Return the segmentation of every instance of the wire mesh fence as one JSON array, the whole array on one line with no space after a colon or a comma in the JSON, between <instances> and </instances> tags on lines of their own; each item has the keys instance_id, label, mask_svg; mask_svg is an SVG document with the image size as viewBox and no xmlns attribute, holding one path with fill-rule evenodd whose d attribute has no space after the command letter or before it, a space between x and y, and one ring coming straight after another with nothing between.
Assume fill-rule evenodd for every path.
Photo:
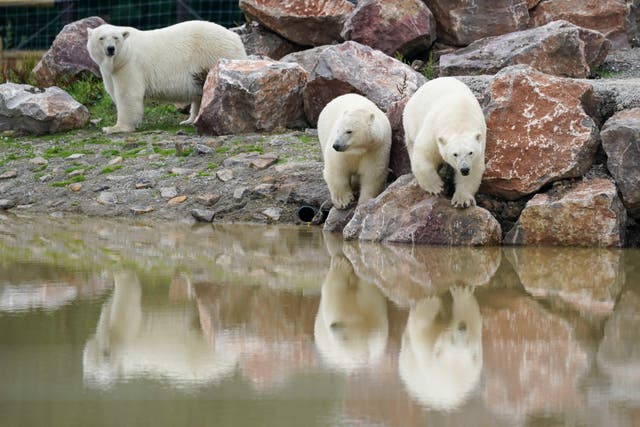
<instances>
[{"instance_id":1,"label":"wire mesh fence","mask_svg":"<svg viewBox=\"0 0 640 427\"><path fill-rule=\"evenodd\" d=\"M237 26L244 22L244 17L238 5L238 0L120 0L34 0L22 1L0 2L0 33L4 49L29 50L45 50L49 48L55 37L66 24L90 16L99 16L112 25L130 26L143 30L158 28L184 21L194 19L212 21L227 27Z\"/></svg>"}]
</instances>

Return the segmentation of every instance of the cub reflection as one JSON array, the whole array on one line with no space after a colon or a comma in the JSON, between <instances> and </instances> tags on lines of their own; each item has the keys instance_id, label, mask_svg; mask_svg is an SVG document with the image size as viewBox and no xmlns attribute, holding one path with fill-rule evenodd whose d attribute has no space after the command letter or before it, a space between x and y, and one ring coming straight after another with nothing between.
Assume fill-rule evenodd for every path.
<instances>
[{"instance_id":1,"label":"cub reflection","mask_svg":"<svg viewBox=\"0 0 640 427\"><path fill-rule=\"evenodd\" d=\"M324 360L333 367L347 372L367 366L378 361L384 353L388 336L387 302L380 290L373 284L357 276L350 262L344 255L340 245L327 241L327 246L331 255L330 269L322 286L320 303L315 321L314 330L315 343Z\"/></svg>"},{"instance_id":2,"label":"cub reflection","mask_svg":"<svg viewBox=\"0 0 640 427\"><path fill-rule=\"evenodd\" d=\"M424 405L430 408L442 410L452 409L461 405L478 384L483 363L482 354L482 320L477 301L473 294L472 288L452 287L447 294L425 298L421 300L411 308L402 340L399 358L399 370L400 376L411 395Z\"/></svg>"},{"instance_id":3,"label":"cub reflection","mask_svg":"<svg viewBox=\"0 0 640 427\"><path fill-rule=\"evenodd\" d=\"M217 351L204 336L201 330L194 326L196 311L193 305L141 307L142 289L136 273L130 271L114 272L114 293L102 308L95 335L86 342L83 355L83 372L85 382L98 387L109 386L117 380L139 377L164 379L176 384L185 386L209 383L231 373L236 366L237 355L228 351Z\"/></svg>"}]
</instances>

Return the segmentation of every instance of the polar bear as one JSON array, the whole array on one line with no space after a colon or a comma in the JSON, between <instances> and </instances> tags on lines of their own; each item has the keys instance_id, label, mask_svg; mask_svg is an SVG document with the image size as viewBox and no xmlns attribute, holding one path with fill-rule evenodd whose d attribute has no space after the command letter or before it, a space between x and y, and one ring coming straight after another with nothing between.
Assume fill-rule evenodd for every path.
<instances>
[{"instance_id":1,"label":"polar bear","mask_svg":"<svg viewBox=\"0 0 640 427\"><path fill-rule=\"evenodd\" d=\"M314 325L314 333L315 343L324 360L333 367L341 371L350 372L370 367L380 361L385 352L389 330L387 302L381 291L372 283L358 276L349 260L342 251L342 239L331 233L325 233L325 242L331 256L330 268L322 285L320 302Z\"/></svg>"},{"instance_id":2,"label":"polar bear","mask_svg":"<svg viewBox=\"0 0 640 427\"><path fill-rule=\"evenodd\" d=\"M345 94L334 99L325 106L319 115L317 129L324 161L323 175L331 195L333 205L339 209L345 209L355 199L354 191L358 186L360 191L358 205L378 196L384 188L387 176L391 143L391 127L388 118L373 102L358 94Z\"/></svg>"},{"instance_id":3,"label":"polar bear","mask_svg":"<svg viewBox=\"0 0 640 427\"><path fill-rule=\"evenodd\" d=\"M187 21L169 27L147 31L141 31L131 27L123 27L104 24L94 29L89 28L87 46L90 57L99 65L105 87L115 104L117 111L117 122L115 126L102 128L105 133L128 132L133 131L142 120L144 108L143 101L145 97L165 101L191 103L190 117L180 124L192 124L199 112L204 82L209 71L219 58L242 59L247 57L243 44L239 36L226 28L211 22L199 21Z\"/></svg>"},{"instance_id":4,"label":"polar bear","mask_svg":"<svg viewBox=\"0 0 640 427\"><path fill-rule=\"evenodd\" d=\"M398 365L400 377L413 397L429 408L442 410L458 408L479 383L483 363L482 344L482 321L478 304L471 287L451 287L450 291L451 299L435 296L429 297L420 301L411 308L402 339Z\"/></svg>"},{"instance_id":5,"label":"polar bear","mask_svg":"<svg viewBox=\"0 0 640 427\"><path fill-rule=\"evenodd\" d=\"M452 206L463 208L475 205L475 195L480 185L485 166L486 125L483 111L473 93L464 83L452 77L442 77L430 81L419 88L411 97L407 103L403 113L403 123L406 144L411 164L412 171L420 187L432 194L439 194L443 188L443 182L438 173L438 166L445 162L455 170L455 191L452 198Z\"/></svg>"}]
</instances>

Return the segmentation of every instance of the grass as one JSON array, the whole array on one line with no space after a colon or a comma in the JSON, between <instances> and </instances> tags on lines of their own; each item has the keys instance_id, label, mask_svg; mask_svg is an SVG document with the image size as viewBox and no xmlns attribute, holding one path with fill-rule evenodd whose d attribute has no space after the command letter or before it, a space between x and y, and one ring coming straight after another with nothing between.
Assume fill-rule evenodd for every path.
<instances>
[{"instance_id":1,"label":"grass","mask_svg":"<svg viewBox=\"0 0 640 427\"><path fill-rule=\"evenodd\" d=\"M66 180L51 183L50 186L53 187L65 187L72 183L83 182L87 179L84 175L78 175Z\"/></svg>"},{"instance_id":2,"label":"grass","mask_svg":"<svg viewBox=\"0 0 640 427\"><path fill-rule=\"evenodd\" d=\"M100 174L105 174L112 173L118 170L122 169L122 165L116 165L112 166L107 166L102 169L99 173Z\"/></svg>"}]
</instances>

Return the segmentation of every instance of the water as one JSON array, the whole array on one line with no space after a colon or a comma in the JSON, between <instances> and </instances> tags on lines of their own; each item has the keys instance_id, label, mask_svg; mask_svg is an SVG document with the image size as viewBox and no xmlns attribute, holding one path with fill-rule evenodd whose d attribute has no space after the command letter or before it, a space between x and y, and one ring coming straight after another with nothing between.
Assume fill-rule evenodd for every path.
<instances>
[{"instance_id":1,"label":"water","mask_svg":"<svg viewBox=\"0 0 640 427\"><path fill-rule=\"evenodd\" d=\"M0 417L2 426L119 426L152 425L181 426L629 426L640 425L640 252L628 250L533 248L434 248L346 243L308 227L283 228L241 225L192 227L185 225L146 226L124 221L83 220L0 216Z\"/></svg>"}]
</instances>

